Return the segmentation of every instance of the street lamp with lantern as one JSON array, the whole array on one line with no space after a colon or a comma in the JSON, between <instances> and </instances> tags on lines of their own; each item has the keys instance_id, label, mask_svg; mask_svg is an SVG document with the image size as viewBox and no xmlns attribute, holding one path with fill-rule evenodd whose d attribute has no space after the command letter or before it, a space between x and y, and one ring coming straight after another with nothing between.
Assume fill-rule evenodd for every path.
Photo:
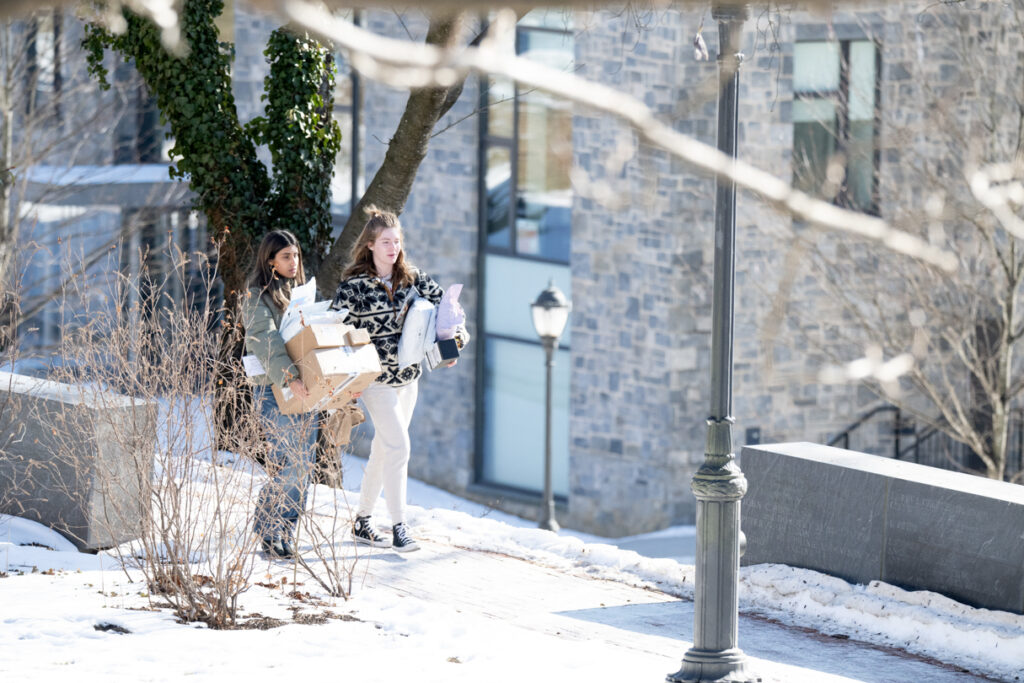
<instances>
[{"instance_id":1,"label":"street lamp with lantern","mask_svg":"<svg viewBox=\"0 0 1024 683\"><path fill-rule=\"evenodd\" d=\"M531 305L533 325L540 339L546 354L545 428L544 492L539 524L540 528L557 531L559 526L555 518L555 509L551 478L552 462L551 439L552 393L552 370L554 363L554 353L566 325L571 307L571 303L552 281Z\"/></svg>"}]
</instances>

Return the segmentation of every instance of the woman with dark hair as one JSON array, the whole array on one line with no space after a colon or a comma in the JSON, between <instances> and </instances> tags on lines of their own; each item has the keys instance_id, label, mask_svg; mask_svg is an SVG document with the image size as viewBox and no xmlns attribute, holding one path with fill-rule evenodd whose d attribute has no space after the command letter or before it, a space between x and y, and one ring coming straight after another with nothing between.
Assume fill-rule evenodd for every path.
<instances>
[{"instance_id":1,"label":"woman with dark hair","mask_svg":"<svg viewBox=\"0 0 1024 683\"><path fill-rule=\"evenodd\" d=\"M275 384L301 398L308 396L308 391L288 355L280 331L281 318L289 303L293 287L305 283L301 252L296 238L289 231L277 230L266 234L259 247L242 306L242 318L246 331L246 352L257 357L264 370L264 374L252 377L254 402L262 417L268 437L269 452L267 456L269 479L258 494L253 531L261 540L263 551L273 558L295 558L293 541L299 517L305 508L305 499L315 460L311 427L301 415L281 415L271 387Z\"/></svg>"},{"instance_id":2,"label":"woman with dark hair","mask_svg":"<svg viewBox=\"0 0 1024 683\"><path fill-rule=\"evenodd\" d=\"M406 491L411 444L408 431L418 393L417 381L422 372L418 363L400 370L398 358L398 348L406 313L414 297L419 296L436 305L441 301L443 290L436 282L406 261L402 228L395 214L371 206L366 209L369 219L353 247L351 261L336 292L332 307L349 309L346 322L367 330L378 352L383 372L361 395L375 431L361 488L353 533L355 542L380 547L392 547L401 553L419 549L406 524ZM392 524L392 539L383 536L371 526L370 517L383 490ZM460 328L455 335L460 346L469 340L465 330Z\"/></svg>"}]
</instances>

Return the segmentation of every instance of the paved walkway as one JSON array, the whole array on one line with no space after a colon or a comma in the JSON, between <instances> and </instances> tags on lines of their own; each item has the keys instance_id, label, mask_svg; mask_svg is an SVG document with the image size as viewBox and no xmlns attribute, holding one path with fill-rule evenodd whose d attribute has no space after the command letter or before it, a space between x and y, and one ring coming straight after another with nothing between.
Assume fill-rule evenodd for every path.
<instances>
[{"instance_id":1,"label":"paved walkway","mask_svg":"<svg viewBox=\"0 0 1024 683\"><path fill-rule=\"evenodd\" d=\"M470 551L428 541L420 552L404 555L379 550L364 559L366 587L381 586L421 600L434 601L501 623L502 628L510 625L567 639L600 642L612 658L615 652L645 662L634 681L658 681L679 668L681 657L692 644L693 604L662 593L613 582L560 572L506 556L477 551ZM766 681L833 683L840 681L938 683L994 680L956 670L940 663L855 641L844 640L750 616L740 616L740 646L751 658L751 666ZM515 583L496 587L496 581Z\"/></svg>"}]
</instances>

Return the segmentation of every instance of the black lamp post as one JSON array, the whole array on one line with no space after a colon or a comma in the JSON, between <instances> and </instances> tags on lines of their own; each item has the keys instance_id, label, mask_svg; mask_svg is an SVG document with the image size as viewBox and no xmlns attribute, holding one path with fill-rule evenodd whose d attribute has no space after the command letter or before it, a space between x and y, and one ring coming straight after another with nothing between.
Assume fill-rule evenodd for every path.
<instances>
[{"instance_id":1,"label":"black lamp post","mask_svg":"<svg viewBox=\"0 0 1024 683\"><path fill-rule=\"evenodd\" d=\"M747 482L735 460L732 444L732 382L735 260L735 185L730 179L718 178L716 184L714 282L712 320L711 411L709 418L704 463L694 476L691 486L697 500L696 520L697 540L695 568L694 643L683 657L681 670L666 677L669 683L695 682L746 683L762 680L748 670L747 658L738 647L738 587L739 561L743 543L740 528L740 502L747 489ZM739 48L743 22L747 17L746 3L715 1L711 12L719 27L719 56L718 149L734 158L737 154L738 76L742 58Z\"/></svg>"},{"instance_id":2,"label":"black lamp post","mask_svg":"<svg viewBox=\"0 0 1024 683\"><path fill-rule=\"evenodd\" d=\"M555 509L551 478L552 461L551 444L552 384L552 370L554 363L554 353L557 348L558 341L567 323L571 305L562 292L550 280L548 288L541 292L536 300L531 306L533 324L545 350L546 358L545 426L544 492L539 524L540 528L557 531L559 526L555 518Z\"/></svg>"}]
</instances>

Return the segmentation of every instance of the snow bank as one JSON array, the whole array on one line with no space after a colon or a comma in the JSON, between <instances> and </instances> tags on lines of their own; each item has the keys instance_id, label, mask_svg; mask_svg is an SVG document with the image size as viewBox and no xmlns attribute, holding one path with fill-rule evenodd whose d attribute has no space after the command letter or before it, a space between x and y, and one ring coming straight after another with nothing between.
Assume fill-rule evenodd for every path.
<instances>
[{"instance_id":1,"label":"snow bank","mask_svg":"<svg viewBox=\"0 0 1024 683\"><path fill-rule=\"evenodd\" d=\"M909 591L877 581L865 586L809 570L768 563L740 569L740 608L743 612L766 616L790 625L813 629L832 636L844 636L881 646L894 647L1010 681L1024 680L1024 615L970 607L930 591ZM666 559L647 558L608 544L590 543L538 529L512 527L497 521L475 518L459 511L413 509L413 521L425 537L465 548L504 554L565 571L657 589L680 598L693 599L695 567Z\"/></svg>"}]
</instances>

